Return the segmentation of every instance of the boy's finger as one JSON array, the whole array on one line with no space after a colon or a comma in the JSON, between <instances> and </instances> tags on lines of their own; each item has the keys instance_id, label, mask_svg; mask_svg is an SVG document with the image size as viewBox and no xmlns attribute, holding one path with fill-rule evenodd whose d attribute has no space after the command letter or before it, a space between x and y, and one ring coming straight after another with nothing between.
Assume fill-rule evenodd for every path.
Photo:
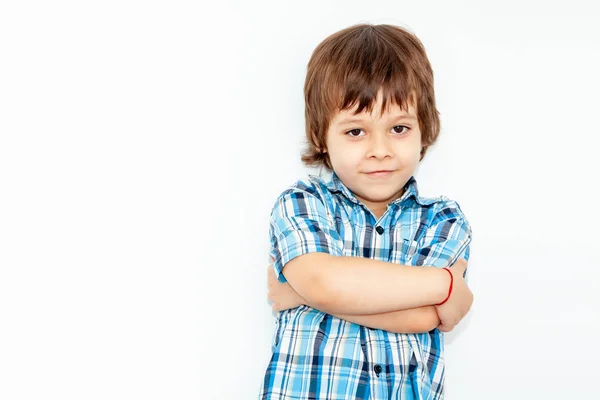
<instances>
[{"instance_id":1,"label":"boy's finger","mask_svg":"<svg viewBox=\"0 0 600 400\"><path fill-rule=\"evenodd\" d=\"M440 324L439 326L438 324L438 329L443 332L450 332L453 328L452 326L448 325Z\"/></svg>"},{"instance_id":2,"label":"boy's finger","mask_svg":"<svg viewBox=\"0 0 600 400\"><path fill-rule=\"evenodd\" d=\"M269 284L273 284L277 282L277 278L275 275L273 268L270 265L268 268L268 282Z\"/></svg>"},{"instance_id":3,"label":"boy's finger","mask_svg":"<svg viewBox=\"0 0 600 400\"><path fill-rule=\"evenodd\" d=\"M451 267L456 270L457 269L461 269L463 273L466 270L467 266L467 261L464 259L460 259L456 261Z\"/></svg>"}]
</instances>

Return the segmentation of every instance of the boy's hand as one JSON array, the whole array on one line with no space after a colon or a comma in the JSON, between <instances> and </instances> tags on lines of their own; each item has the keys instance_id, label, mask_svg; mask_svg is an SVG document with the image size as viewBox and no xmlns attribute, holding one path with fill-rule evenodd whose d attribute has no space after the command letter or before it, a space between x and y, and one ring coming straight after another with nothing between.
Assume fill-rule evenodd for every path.
<instances>
[{"instance_id":1,"label":"boy's hand","mask_svg":"<svg viewBox=\"0 0 600 400\"><path fill-rule=\"evenodd\" d=\"M467 260L461 259L454 263L449 269L453 276L453 289L450 298L442 305L436 307L440 321L438 328L440 331L447 332L452 330L468 312L473 302L473 295L467 285L463 276L467 266Z\"/></svg>"},{"instance_id":2,"label":"boy's hand","mask_svg":"<svg viewBox=\"0 0 600 400\"><path fill-rule=\"evenodd\" d=\"M286 282L284 283L279 282L276 276L272 265L269 265L268 270L268 298L272 303L272 309L277 312L297 307L301 305L305 304L305 300L292 288L290 284Z\"/></svg>"}]
</instances>

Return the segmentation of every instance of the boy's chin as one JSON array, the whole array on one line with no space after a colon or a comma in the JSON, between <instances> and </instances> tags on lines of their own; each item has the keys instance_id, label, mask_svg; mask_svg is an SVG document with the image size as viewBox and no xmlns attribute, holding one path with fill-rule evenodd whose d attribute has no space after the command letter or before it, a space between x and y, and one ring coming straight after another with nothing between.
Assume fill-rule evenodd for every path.
<instances>
[{"instance_id":1,"label":"boy's chin","mask_svg":"<svg viewBox=\"0 0 600 400\"><path fill-rule=\"evenodd\" d=\"M370 202L376 203L391 202L401 197L401 192L404 187L398 187L397 189L379 190L372 190L372 188L367 191L363 191L362 195L359 194L360 197Z\"/></svg>"}]
</instances>

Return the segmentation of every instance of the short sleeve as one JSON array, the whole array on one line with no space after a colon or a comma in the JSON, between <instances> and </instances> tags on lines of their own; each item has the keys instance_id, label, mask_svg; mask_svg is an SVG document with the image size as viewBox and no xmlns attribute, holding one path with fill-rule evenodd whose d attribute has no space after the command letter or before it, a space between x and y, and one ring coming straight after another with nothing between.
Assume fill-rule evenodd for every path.
<instances>
[{"instance_id":1,"label":"short sleeve","mask_svg":"<svg viewBox=\"0 0 600 400\"><path fill-rule=\"evenodd\" d=\"M413 265L424 266L422 265L435 266L441 268L449 267L461 258L468 260L470 255L470 245L472 238L472 233L470 224L464 215L457 202L448 199L444 204L440 211L436 213L430 226L421 240L417 251L412 260Z\"/></svg>"},{"instance_id":2,"label":"short sleeve","mask_svg":"<svg viewBox=\"0 0 600 400\"><path fill-rule=\"evenodd\" d=\"M317 252L327 253L338 256L343 255L343 243L323 202L317 195L300 189L290 189L280 196L273 207L270 218L270 229L271 255L274 260L274 269L280 282L287 282L281 271L288 262L297 257L305 254Z\"/></svg>"}]
</instances>

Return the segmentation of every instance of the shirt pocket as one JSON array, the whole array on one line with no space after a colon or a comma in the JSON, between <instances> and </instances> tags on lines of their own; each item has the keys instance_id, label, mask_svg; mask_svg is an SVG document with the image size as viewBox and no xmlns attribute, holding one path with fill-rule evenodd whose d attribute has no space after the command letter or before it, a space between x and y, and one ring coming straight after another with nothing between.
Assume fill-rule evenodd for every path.
<instances>
[{"instance_id":1,"label":"shirt pocket","mask_svg":"<svg viewBox=\"0 0 600 400\"><path fill-rule=\"evenodd\" d=\"M405 237L409 231L406 227L405 229L395 229L393 233L393 253L391 259L392 262L399 264L405 265L409 265L412 259L419 250L419 242L409 237Z\"/></svg>"}]
</instances>

